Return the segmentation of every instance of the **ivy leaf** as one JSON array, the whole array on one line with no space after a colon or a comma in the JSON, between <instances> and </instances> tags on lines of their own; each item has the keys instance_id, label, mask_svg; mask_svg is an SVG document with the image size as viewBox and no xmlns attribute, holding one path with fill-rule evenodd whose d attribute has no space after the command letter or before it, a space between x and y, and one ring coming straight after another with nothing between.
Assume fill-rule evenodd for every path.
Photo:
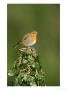
<instances>
[{"instance_id":1,"label":"ivy leaf","mask_svg":"<svg viewBox=\"0 0 67 90\"><path fill-rule=\"evenodd\" d=\"M9 69L8 76L14 76L14 74L11 69L10 71Z\"/></svg>"},{"instance_id":2,"label":"ivy leaf","mask_svg":"<svg viewBox=\"0 0 67 90\"><path fill-rule=\"evenodd\" d=\"M24 81L27 81L27 74L25 74L23 78Z\"/></svg>"},{"instance_id":3,"label":"ivy leaf","mask_svg":"<svg viewBox=\"0 0 67 90\"><path fill-rule=\"evenodd\" d=\"M29 75L27 77L27 81L31 81L30 82L34 80L34 77Z\"/></svg>"},{"instance_id":4,"label":"ivy leaf","mask_svg":"<svg viewBox=\"0 0 67 90\"><path fill-rule=\"evenodd\" d=\"M40 66L38 62L35 63L36 69L38 69L39 71L40 67Z\"/></svg>"},{"instance_id":5,"label":"ivy leaf","mask_svg":"<svg viewBox=\"0 0 67 90\"><path fill-rule=\"evenodd\" d=\"M24 59L23 60L23 64L26 64L28 61Z\"/></svg>"},{"instance_id":6,"label":"ivy leaf","mask_svg":"<svg viewBox=\"0 0 67 90\"><path fill-rule=\"evenodd\" d=\"M31 83L30 81L30 86L37 86L36 82L32 81Z\"/></svg>"},{"instance_id":7,"label":"ivy leaf","mask_svg":"<svg viewBox=\"0 0 67 90\"><path fill-rule=\"evenodd\" d=\"M31 66L34 68L35 68L35 61Z\"/></svg>"},{"instance_id":8,"label":"ivy leaf","mask_svg":"<svg viewBox=\"0 0 67 90\"><path fill-rule=\"evenodd\" d=\"M18 86L19 85L18 80L18 78L16 78L15 81L15 85Z\"/></svg>"}]
</instances>

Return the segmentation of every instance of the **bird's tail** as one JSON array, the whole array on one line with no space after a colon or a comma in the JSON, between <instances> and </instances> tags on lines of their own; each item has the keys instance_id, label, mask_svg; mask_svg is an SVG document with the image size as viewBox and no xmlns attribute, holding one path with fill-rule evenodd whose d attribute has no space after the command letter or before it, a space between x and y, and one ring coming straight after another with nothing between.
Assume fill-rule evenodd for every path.
<instances>
[{"instance_id":1,"label":"bird's tail","mask_svg":"<svg viewBox=\"0 0 67 90\"><path fill-rule=\"evenodd\" d=\"M19 46L20 42L19 40L15 45L12 46L15 48L17 48Z\"/></svg>"}]
</instances>

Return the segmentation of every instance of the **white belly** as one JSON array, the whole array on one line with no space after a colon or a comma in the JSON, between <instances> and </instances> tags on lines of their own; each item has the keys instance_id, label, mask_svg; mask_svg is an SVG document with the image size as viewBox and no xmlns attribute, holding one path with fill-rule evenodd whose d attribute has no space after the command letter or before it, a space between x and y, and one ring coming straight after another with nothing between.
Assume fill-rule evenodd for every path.
<instances>
[{"instance_id":1,"label":"white belly","mask_svg":"<svg viewBox=\"0 0 67 90\"><path fill-rule=\"evenodd\" d=\"M25 46L33 46L36 42L36 40L32 41L28 43L24 43Z\"/></svg>"}]
</instances>

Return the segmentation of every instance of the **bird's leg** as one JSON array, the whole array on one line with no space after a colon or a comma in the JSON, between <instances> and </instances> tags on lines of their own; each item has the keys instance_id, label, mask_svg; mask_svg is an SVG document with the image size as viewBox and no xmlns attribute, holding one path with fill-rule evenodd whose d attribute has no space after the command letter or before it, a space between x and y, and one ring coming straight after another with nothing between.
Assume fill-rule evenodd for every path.
<instances>
[{"instance_id":1,"label":"bird's leg","mask_svg":"<svg viewBox=\"0 0 67 90\"><path fill-rule=\"evenodd\" d=\"M35 50L35 49L32 45L31 48L32 51Z\"/></svg>"},{"instance_id":2,"label":"bird's leg","mask_svg":"<svg viewBox=\"0 0 67 90\"><path fill-rule=\"evenodd\" d=\"M31 53L36 49L32 46L29 46L28 49Z\"/></svg>"},{"instance_id":3,"label":"bird's leg","mask_svg":"<svg viewBox=\"0 0 67 90\"><path fill-rule=\"evenodd\" d=\"M32 51L31 46L29 46L28 49L30 52Z\"/></svg>"}]
</instances>

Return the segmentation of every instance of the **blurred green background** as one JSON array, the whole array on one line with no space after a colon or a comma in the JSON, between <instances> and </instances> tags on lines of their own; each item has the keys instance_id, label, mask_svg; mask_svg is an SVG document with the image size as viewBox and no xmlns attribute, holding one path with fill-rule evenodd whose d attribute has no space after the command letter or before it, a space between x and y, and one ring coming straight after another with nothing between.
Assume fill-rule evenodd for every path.
<instances>
[{"instance_id":1,"label":"blurred green background","mask_svg":"<svg viewBox=\"0 0 67 90\"><path fill-rule=\"evenodd\" d=\"M46 73L47 74L46 79L46 85L49 86L59 86L60 84L60 4L8 4L7 7L7 41L8 39L7 46L7 51L8 51L7 53L8 57L7 68L8 70L16 59L16 49L12 46L16 44L18 40L20 40L21 37L25 35L25 34L34 30L38 32L38 38L37 42L35 46L39 53L40 61L41 65L43 69Z\"/></svg>"}]
</instances>

